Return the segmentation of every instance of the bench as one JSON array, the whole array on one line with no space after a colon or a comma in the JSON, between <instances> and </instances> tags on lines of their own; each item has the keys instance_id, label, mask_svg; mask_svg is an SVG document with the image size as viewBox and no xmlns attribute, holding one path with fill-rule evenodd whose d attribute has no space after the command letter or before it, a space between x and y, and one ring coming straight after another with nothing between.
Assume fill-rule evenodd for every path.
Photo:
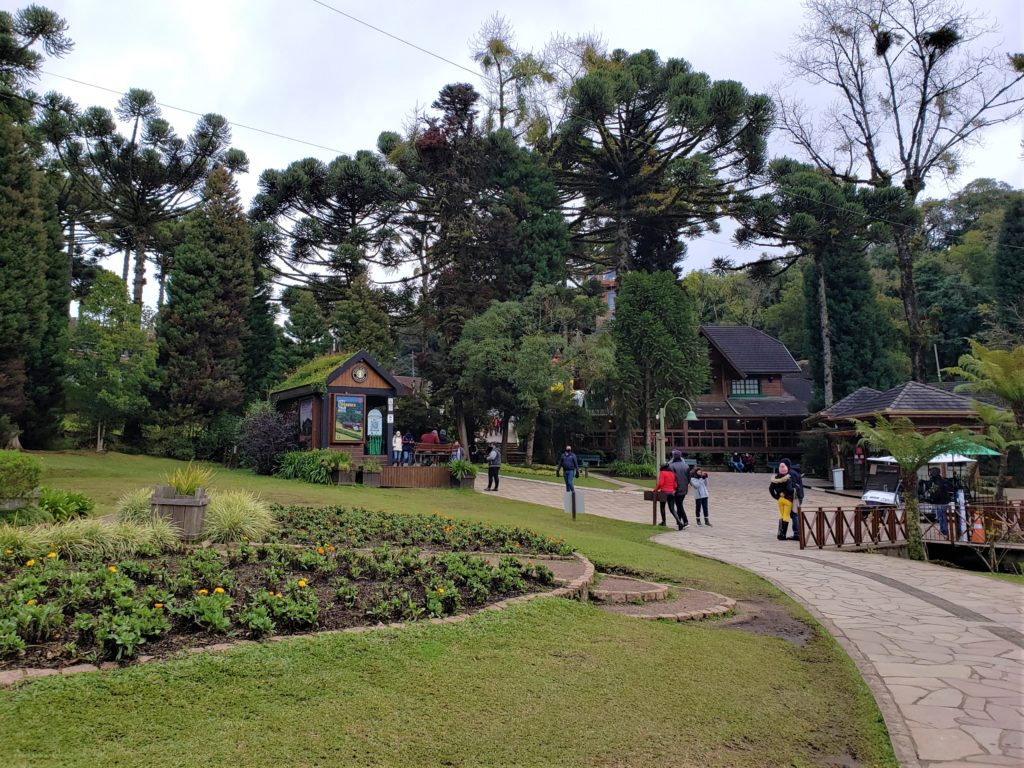
<instances>
[{"instance_id":1,"label":"bench","mask_svg":"<svg viewBox=\"0 0 1024 768\"><path fill-rule=\"evenodd\" d=\"M595 466L600 467L602 463L602 457L598 454L577 454L577 457L580 463L581 467Z\"/></svg>"},{"instance_id":2,"label":"bench","mask_svg":"<svg viewBox=\"0 0 1024 768\"><path fill-rule=\"evenodd\" d=\"M425 458L436 459L449 459L452 453L457 448L457 443L446 443L442 444L417 442L413 444L414 452L414 461L420 461Z\"/></svg>"}]
</instances>

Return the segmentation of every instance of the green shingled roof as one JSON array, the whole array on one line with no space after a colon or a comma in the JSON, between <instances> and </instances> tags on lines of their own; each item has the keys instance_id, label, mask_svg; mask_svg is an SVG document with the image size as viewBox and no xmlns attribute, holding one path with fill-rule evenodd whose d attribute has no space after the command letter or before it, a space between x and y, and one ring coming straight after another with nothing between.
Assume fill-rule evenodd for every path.
<instances>
[{"instance_id":1,"label":"green shingled roof","mask_svg":"<svg viewBox=\"0 0 1024 768\"><path fill-rule=\"evenodd\" d=\"M297 368L287 376L283 382L271 389L272 393L280 392L300 387L312 385L316 389L323 390L326 386L326 379L329 374L353 357L357 353L337 353L323 356L310 361Z\"/></svg>"}]
</instances>

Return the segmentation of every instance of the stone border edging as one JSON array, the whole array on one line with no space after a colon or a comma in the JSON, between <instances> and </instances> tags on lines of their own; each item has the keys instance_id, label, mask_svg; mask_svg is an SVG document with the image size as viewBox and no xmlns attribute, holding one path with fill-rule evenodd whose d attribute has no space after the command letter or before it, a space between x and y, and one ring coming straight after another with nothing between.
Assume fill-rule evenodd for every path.
<instances>
[{"instance_id":1,"label":"stone border edging","mask_svg":"<svg viewBox=\"0 0 1024 768\"><path fill-rule=\"evenodd\" d=\"M600 574L604 577L610 577L634 583L636 589L607 589L603 587L603 581L591 590L591 598L602 603L615 604L627 603L637 599L643 602L650 602L661 601L667 596L670 589L668 585L656 583L633 577L616 574Z\"/></svg>"},{"instance_id":2,"label":"stone border edging","mask_svg":"<svg viewBox=\"0 0 1024 768\"><path fill-rule=\"evenodd\" d=\"M386 624L366 625L308 633L270 636L262 641L244 639L182 649L178 654L191 654L222 651L241 646L340 634L354 634L385 629L400 629L425 624L439 625L460 623L480 613L503 610L509 606L547 597L561 597L583 601L587 600L590 585L595 578L595 566L579 552L574 552L572 556L555 556L556 559L575 559L583 563L585 571L582 575L562 586L549 591L516 596L485 606L473 612L444 617L437 617L417 622L395 622ZM136 658L127 666L109 660L98 664L83 663L61 668L28 668L0 671L0 688L5 688L27 680L55 676L68 676L85 672L107 671L128 666L136 666L154 661L168 660L175 657L159 657L143 655Z\"/></svg>"},{"instance_id":3,"label":"stone border edging","mask_svg":"<svg viewBox=\"0 0 1024 768\"><path fill-rule=\"evenodd\" d=\"M719 604L709 609L650 615L629 615L633 618L638 618L648 620L655 620L659 619L681 621L700 620L726 614L733 610L736 605L736 600L707 590L689 590L698 591L713 595L723 601Z\"/></svg>"}]
</instances>

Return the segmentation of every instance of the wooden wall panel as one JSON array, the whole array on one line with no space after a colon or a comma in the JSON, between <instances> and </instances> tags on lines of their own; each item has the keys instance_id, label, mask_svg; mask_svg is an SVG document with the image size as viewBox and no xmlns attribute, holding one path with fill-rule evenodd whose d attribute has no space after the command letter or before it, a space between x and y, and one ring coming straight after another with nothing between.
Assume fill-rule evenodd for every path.
<instances>
[{"instance_id":1,"label":"wooden wall panel","mask_svg":"<svg viewBox=\"0 0 1024 768\"><path fill-rule=\"evenodd\" d=\"M353 371L359 364L350 367L332 380L328 382L328 386L333 387L360 388L387 389L392 389L391 385L376 371L368 365L364 366L367 368L367 378L362 382L357 382L352 375Z\"/></svg>"}]
</instances>

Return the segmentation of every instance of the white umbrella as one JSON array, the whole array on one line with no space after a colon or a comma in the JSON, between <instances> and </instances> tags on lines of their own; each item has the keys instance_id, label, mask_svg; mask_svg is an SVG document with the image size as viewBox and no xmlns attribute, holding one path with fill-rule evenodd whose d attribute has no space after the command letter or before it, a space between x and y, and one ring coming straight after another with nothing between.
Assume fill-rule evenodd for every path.
<instances>
[{"instance_id":1,"label":"white umbrella","mask_svg":"<svg viewBox=\"0 0 1024 768\"><path fill-rule=\"evenodd\" d=\"M927 463L932 464L963 464L976 462L976 459L959 454L944 453L934 457ZM888 464L895 464L899 462L891 455L876 457L869 457L867 461Z\"/></svg>"}]
</instances>

